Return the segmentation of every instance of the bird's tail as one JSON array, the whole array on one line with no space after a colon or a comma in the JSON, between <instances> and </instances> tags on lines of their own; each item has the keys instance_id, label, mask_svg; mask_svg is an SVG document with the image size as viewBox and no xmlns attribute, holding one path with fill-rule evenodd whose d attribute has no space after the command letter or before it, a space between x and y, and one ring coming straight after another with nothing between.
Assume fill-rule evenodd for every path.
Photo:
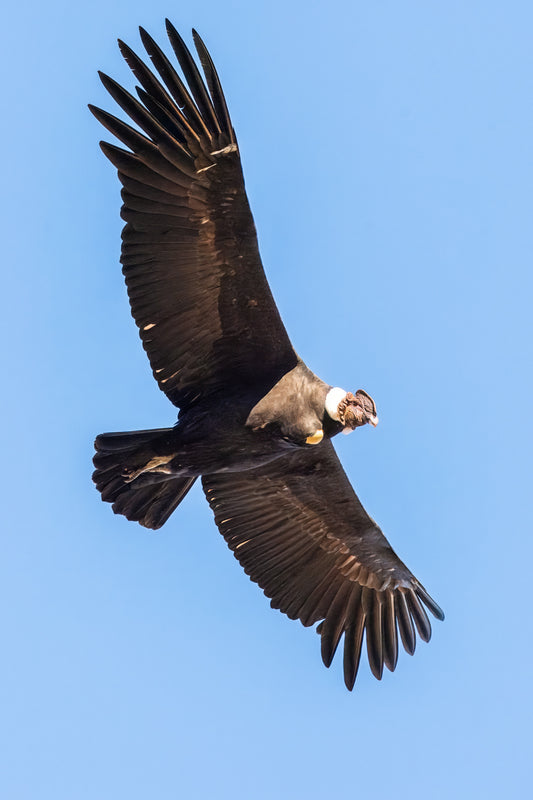
<instances>
[{"instance_id":1,"label":"bird's tail","mask_svg":"<svg viewBox=\"0 0 533 800\"><path fill-rule=\"evenodd\" d=\"M104 501L112 503L113 511L148 528L157 529L163 525L188 492L196 479L195 477L169 477L163 473L144 475L142 469L153 454L150 446L152 442L166 433L171 433L173 428L142 431L100 434L95 441L96 453L93 460L95 468L93 479Z\"/></svg>"}]
</instances>

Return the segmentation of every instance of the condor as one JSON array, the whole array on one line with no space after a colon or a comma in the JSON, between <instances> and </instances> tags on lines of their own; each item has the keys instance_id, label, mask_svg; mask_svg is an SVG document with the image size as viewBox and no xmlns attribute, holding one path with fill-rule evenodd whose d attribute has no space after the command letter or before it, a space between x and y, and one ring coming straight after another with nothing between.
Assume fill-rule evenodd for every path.
<instances>
[{"instance_id":1,"label":"condor","mask_svg":"<svg viewBox=\"0 0 533 800\"><path fill-rule=\"evenodd\" d=\"M383 533L362 507L345 474L330 440L337 434L378 422L374 400L361 389L354 393L326 384L309 370L293 349L271 294L260 259L254 224L245 191L237 142L219 80L208 51L195 31L193 35L204 77L175 28L167 21L168 36L185 81L146 30L139 31L155 73L122 41L118 45L139 83L136 99L108 76L100 74L105 87L137 128L91 105L94 116L129 149L102 142L102 150L117 169L122 188L124 229L121 258L132 312L158 385L180 412L174 428L100 434L96 439L94 480L103 500L112 503L113 510L151 529L163 526L199 476L221 533L248 575L264 590L272 605L307 626L319 623L323 662L328 667L344 634L344 677L348 689L354 688L364 638L371 671L380 680L384 667L395 670L400 640L408 653L413 654L417 635L426 642L432 633L426 609L442 620L442 611L391 548Z\"/></svg>"}]
</instances>

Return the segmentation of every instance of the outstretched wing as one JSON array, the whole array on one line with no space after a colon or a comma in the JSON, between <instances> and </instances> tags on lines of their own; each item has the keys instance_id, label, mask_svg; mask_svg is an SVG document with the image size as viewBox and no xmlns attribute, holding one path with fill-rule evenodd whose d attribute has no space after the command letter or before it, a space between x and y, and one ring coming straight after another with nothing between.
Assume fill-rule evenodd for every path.
<instances>
[{"instance_id":1,"label":"outstretched wing","mask_svg":"<svg viewBox=\"0 0 533 800\"><path fill-rule=\"evenodd\" d=\"M398 633L406 651L411 655L415 651L416 629L421 639L428 641L432 633L425 605L437 619L444 619L442 611L394 552L378 526L365 511L354 492L331 443L327 441L313 448L303 449L260 468L238 473L209 475L202 478L203 487L221 533L248 575L257 582L271 600L271 605L308 626L320 621L322 655L325 665L329 667L341 637L344 632L344 675L346 686L351 690L357 676L364 631L370 667L376 678L381 679L384 665L394 671L398 655Z\"/></svg>"},{"instance_id":2,"label":"outstretched wing","mask_svg":"<svg viewBox=\"0 0 533 800\"><path fill-rule=\"evenodd\" d=\"M125 150L102 141L102 150L117 168L123 186L121 215L125 221L121 258L132 311L157 382L172 402L181 408L232 383L238 385L276 381L298 361L271 294L260 259L255 228L245 191L237 143L217 73L201 38L192 31L205 77L204 82L190 53L172 25L167 21L167 33L189 88L152 38L141 28L141 38L161 81L126 44L119 42L120 49L142 87L136 88L140 102L105 74L100 76L108 91L143 133L99 108L89 107L99 121L131 150Z\"/></svg>"}]
</instances>

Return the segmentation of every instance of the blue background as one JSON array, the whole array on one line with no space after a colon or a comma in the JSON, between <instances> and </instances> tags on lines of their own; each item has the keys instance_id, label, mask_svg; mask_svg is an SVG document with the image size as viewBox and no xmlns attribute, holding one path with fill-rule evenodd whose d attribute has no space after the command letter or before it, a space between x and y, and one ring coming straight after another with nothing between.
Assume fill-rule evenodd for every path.
<instances>
[{"instance_id":1,"label":"blue background","mask_svg":"<svg viewBox=\"0 0 533 800\"><path fill-rule=\"evenodd\" d=\"M83 7L54 0L44 4L14 3L3 20L2 309L4 356L1 465L3 550L0 583L2 617L0 795L11 800L90 800L198 798L493 798L526 796L530 773L531 687L531 310L533 79L531 48L533 12L530 2L453 1L213 2L187 4L95 1ZM339 657L329 672L321 665L317 635L274 611L225 547L198 486L157 535L113 515L90 482L93 437L100 431L165 426L174 422L174 410L154 382L130 316L119 262L119 181L96 145L103 133L85 107L89 101L115 111L95 73L99 67L132 88L134 82L115 45L117 35L140 50L136 26L141 23L162 43L167 15L190 41L191 25L202 33L218 66L236 128L266 271L293 342L311 368L330 383L372 393L382 422L337 443L343 462L363 502L402 557L446 611L446 622L434 624L434 638L377 683L364 663L353 695L344 690Z\"/></svg>"}]
</instances>

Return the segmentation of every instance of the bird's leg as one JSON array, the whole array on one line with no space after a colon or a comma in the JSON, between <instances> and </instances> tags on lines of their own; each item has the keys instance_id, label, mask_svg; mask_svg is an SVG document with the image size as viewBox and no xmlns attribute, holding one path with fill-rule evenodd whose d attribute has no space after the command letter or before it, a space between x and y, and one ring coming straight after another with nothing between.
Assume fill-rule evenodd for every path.
<instances>
[{"instance_id":1,"label":"bird's leg","mask_svg":"<svg viewBox=\"0 0 533 800\"><path fill-rule=\"evenodd\" d=\"M153 458L149 461L144 466L134 470L125 468L122 474L126 483L132 482L142 474L149 472L156 473L172 474L172 470L166 465L175 457L172 455L158 456Z\"/></svg>"}]
</instances>

